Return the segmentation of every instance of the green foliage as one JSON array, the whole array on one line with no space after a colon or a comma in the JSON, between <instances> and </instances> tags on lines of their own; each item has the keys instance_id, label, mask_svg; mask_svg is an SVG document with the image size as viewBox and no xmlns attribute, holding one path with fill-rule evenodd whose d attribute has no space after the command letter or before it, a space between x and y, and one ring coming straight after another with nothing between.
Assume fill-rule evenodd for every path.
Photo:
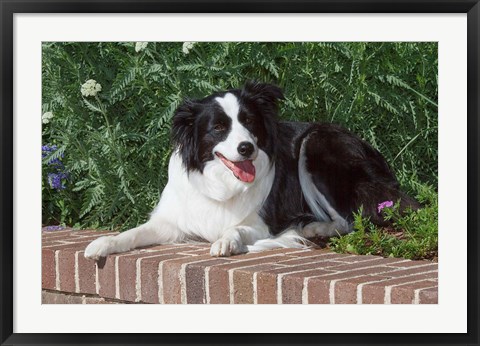
<instances>
[{"instance_id":1,"label":"green foliage","mask_svg":"<svg viewBox=\"0 0 480 346\"><path fill-rule=\"evenodd\" d=\"M364 255L369 254L387 257L400 257L412 259L422 259L427 258L432 259L438 257L438 207L437 194L432 187L419 184L413 184L417 192L417 199L424 205L421 209L414 211L410 210L401 215L399 211L399 203L390 208L384 208L382 212L385 219L393 221L392 228L384 229L374 226L369 219L362 218L362 210L355 214L354 225L355 232L345 236L331 239L329 245L335 251L345 253L360 254Z\"/></svg>"},{"instance_id":2,"label":"green foliage","mask_svg":"<svg viewBox=\"0 0 480 346\"><path fill-rule=\"evenodd\" d=\"M43 144L56 144L64 153L63 161L69 176L64 191L51 191L44 173L43 224L62 222L87 227L102 225L109 228L126 229L145 221L158 199L167 179L168 158L171 152L169 139L170 121L175 110L185 97L201 98L215 91L241 87L246 80L256 80L278 84L285 90L286 99L281 106L281 116L285 119L304 121L323 121L340 123L361 136L382 152L392 166L406 191L413 191L412 181L437 185L437 43L196 43L184 52L181 43L150 43L143 49L136 49L135 43L44 43L42 64L43 112L53 111L54 117L43 127ZM82 96L81 87L90 78L101 84L102 90L95 96Z\"/></svg>"}]
</instances>

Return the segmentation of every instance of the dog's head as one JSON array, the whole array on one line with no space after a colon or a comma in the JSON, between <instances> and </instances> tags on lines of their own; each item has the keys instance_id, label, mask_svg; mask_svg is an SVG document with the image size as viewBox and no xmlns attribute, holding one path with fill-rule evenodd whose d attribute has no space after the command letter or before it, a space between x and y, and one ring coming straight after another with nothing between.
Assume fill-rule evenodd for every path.
<instances>
[{"instance_id":1,"label":"dog's head","mask_svg":"<svg viewBox=\"0 0 480 346\"><path fill-rule=\"evenodd\" d=\"M188 100L178 108L173 118L172 137L174 145L182 159L183 164L187 172L197 171L203 173L206 165L221 163L223 169L228 169L230 174L243 183L249 183L254 182L259 159L266 160L272 160L274 153L274 141L276 137L278 100L284 98L281 89L274 85L254 82L248 82L243 89L235 89L224 92L217 93L200 100Z\"/></svg>"}]
</instances>

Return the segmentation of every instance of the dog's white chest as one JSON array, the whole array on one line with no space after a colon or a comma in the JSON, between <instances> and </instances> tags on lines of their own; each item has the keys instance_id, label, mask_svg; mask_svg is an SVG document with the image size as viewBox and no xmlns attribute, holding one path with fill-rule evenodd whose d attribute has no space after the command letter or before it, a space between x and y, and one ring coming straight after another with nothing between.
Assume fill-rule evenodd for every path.
<instances>
[{"instance_id":1,"label":"dog's white chest","mask_svg":"<svg viewBox=\"0 0 480 346\"><path fill-rule=\"evenodd\" d=\"M263 167L259 167L261 172L257 176L258 180L250 186L237 181L229 172L221 166L214 164L206 167L203 173L193 172L187 174L178 155L172 154L169 165L169 180L163 192L159 204L152 215L152 218L159 217L175 226L180 231L190 235L199 236L209 241L213 242L222 237L223 233L230 228L241 225L264 228L260 231L267 231L266 226L258 215L258 213L270 191L273 182L274 172L272 167L268 173Z\"/></svg>"}]
</instances>

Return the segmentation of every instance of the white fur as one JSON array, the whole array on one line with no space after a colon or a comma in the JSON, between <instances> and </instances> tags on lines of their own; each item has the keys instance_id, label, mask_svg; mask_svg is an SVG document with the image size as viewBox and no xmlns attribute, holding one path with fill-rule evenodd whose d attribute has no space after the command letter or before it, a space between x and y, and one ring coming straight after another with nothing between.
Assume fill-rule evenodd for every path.
<instances>
[{"instance_id":1,"label":"white fur","mask_svg":"<svg viewBox=\"0 0 480 346\"><path fill-rule=\"evenodd\" d=\"M350 231L346 221L338 215L315 186L307 171L304 150L305 139L302 145L298 169L301 186L308 204L321 222L314 222L302 228L286 230L276 237L271 236L267 226L259 215L260 210L270 192L275 175L275 168L266 153L258 148L255 137L238 121L239 106L238 101L233 94L227 93L224 97L215 99L232 120L231 130L226 139L215 146L212 153L214 158L206 164L202 173L195 171L187 173L178 152L174 151L170 159L168 173L169 179L158 204L145 224L115 236L98 238L87 246L84 257L95 259L114 253L128 251L138 247L156 244L176 243L189 239L202 239L211 243L211 256L226 256L251 251L260 251L279 247L296 248L306 247L310 244L304 237L319 235L333 235L337 232L344 233ZM214 153L219 152L229 160L234 161L242 159L237 150L239 143L246 141L251 142L255 149L252 157L256 172L255 181L248 183L238 180Z\"/></svg>"},{"instance_id":2,"label":"white fur","mask_svg":"<svg viewBox=\"0 0 480 346\"><path fill-rule=\"evenodd\" d=\"M339 215L335 209L331 206L322 193L318 190L313 181L311 176L306 167L306 160L305 147L309 137L307 136L303 141L301 146L298 164L299 180L305 199L307 203L319 222L313 222L305 226L298 232L304 237L324 236L327 237L346 234L352 231L352 227L344 218Z\"/></svg>"},{"instance_id":3,"label":"white fur","mask_svg":"<svg viewBox=\"0 0 480 346\"><path fill-rule=\"evenodd\" d=\"M202 173L198 172L186 173L178 152L174 152L170 158L168 171L169 179L159 202L147 223L113 237L102 237L89 244L85 251L85 257L95 259L106 256L111 253L128 251L137 247L155 244L175 243L191 238L201 238L212 243L211 254L217 256L226 256L247 251L246 245L253 245L256 241L270 237L268 228L258 213L270 191L276 171L266 153L258 149L254 140L247 130L238 121L238 102L232 94L227 94L224 98L217 98L217 102L222 105L226 114L232 118L232 131L225 141L215 147L214 151L219 150L228 159L235 160L234 148L235 152L240 142L247 140L255 144L255 157L253 161L256 171L256 178L251 184L239 181L215 154L213 160L207 163Z\"/></svg>"},{"instance_id":4,"label":"white fur","mask_svg":"<svg viewBox=\"0 0 480 346\"><path fill-rule=\"evenodd\" d=\"M237 151L238 145L242 142L249 142L254 145L254 152L251 157L255 159L258 152L258 148L254 139L254 136L238 121L238 115L240 107L237 99L232 93L228 93L222 98L220 97L214 98L222 107L224 111L232 120L231 126L231 130L226 140L217 144L213 150L215 152L219 152L229 160L232 161L240 161L244 159Z\"/></svg>"}]
</instances>

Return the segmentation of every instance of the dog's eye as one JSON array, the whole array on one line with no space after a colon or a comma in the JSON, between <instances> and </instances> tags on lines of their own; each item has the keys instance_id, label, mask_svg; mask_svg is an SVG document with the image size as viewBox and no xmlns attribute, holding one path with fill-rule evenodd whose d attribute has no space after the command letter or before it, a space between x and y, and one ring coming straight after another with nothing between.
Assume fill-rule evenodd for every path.
<instances>
[{"instance_id":1,"label":"dog's eye","mask_svg":"<svg viewBox=\"0 0 480 346\"><path fill-rule=\"evenodd\" d=\"M214 130L217 132L220 132L225 130L227 128L222 124L218 124L214 126Z\"/></svg>"},{"instance_id":2,"label":"dog's eye","mask_svg":"<svg viewBox=\"0 0 480 346\"><path fill-rule=\"evenodd\" d=\"M250 124L253 123L253 118L247 117L246 119L245 117L245 122L246 124Z\"/></svg>"}]
</instances>

